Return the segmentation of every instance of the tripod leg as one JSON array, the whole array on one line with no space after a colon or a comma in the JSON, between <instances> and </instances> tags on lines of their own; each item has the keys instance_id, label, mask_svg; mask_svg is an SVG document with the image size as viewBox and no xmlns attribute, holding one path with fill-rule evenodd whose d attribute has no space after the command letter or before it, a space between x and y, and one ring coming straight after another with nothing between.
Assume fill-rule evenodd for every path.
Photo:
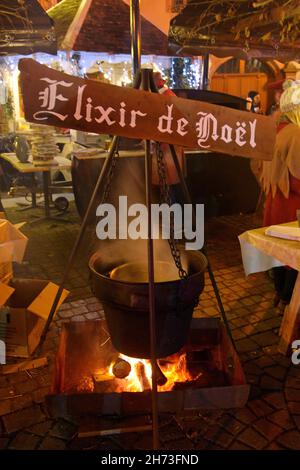
<instances>
[{"instance_id":1,"label":"tripod leg","mask_svg":"<svg viewBox=\"0 0 300 470\"><path fill-rule=\"evenodd\" d=\"M55 312L63 291L66 282L76 254L81 242L88 224L88 220L96 197L98 192L106 178L110 170L114 155L118 146L119 137L114 137L112 143L109 153L101 170L93 192L91 197L87 208L78 234L74 244L65 268L59 288L55 297L48 317L41 336L36 352L38 355L44 342L51 323L53 319Z\"/></svg>"},{"instance_id":2,"label":"tripod leg","mask_svg":"<svg viewBox=\"0 0 300 470\"><path fill-rule=\"evenodd\" d=\"M152 232L152 218L151 207L152 199L151 195L152 171L152 161L150 149L150 142L146 140L145 169L146 195L148 214L148 238L147 242L148 250L148 268L149 290L149 305L150 327L150 350L152 374L152 388L151 392L152 396L152 406L153 428L153 449L156 450L159 448L158 416L157 376L157 368L156 345L156 319L155 296L154 273L154 256Z\"/></svg>"},{"instance_id":3,"label":"tripod leg","mask_svg":"<svg viewBox=\"0 0 300 470\"><path fill-rule=\"evenodd\" d=\"M234 347L235 345L225 311L220 294L215 278L208 256L206 252L205 245L202 249L203 254L206 256L208 264L208 271L211 283L213 287L215 296L217 301L220 312L226 328L228 334L231 340ZM192 205L191 197L180 166L176 152L174 146L170 144L170 149L173 161L179 178L181 187L184 195L184 197L187 203ZM195 222L195 212L193 209L193 218Z\"/></svg>"}]
</instances>

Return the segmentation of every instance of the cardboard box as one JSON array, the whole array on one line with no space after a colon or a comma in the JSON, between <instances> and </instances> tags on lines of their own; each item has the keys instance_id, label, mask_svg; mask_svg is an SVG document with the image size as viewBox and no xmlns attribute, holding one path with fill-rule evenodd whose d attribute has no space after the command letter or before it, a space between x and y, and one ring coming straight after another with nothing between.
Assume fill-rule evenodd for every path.
<instances>
[{"instance_id":1,"label":"cardboard box","mask_svg":"<svg viewBox=\"0 0 300 470\"><path fill-rule=\"evenodd\" d=\"M46 280L28 279L15 279L8 285L0 283L0 337L6 344L6 352L7 356L20 357L26 358L32 355L38 345L42 332L49 314L58 289L57 285ZM56 312L69 293L67 290L64 290L60 299Z\"/></svg>"},{"instance_id":2,"label":"cardboard box","mask_svg":"<svg viewBox=\"0 0 300 470\"><path fill-rule=\"evenodd\" d=\"M0 282L7 284L9 283L13 276L13 262L22 262L24 254L28 240L26 236L20 232L20 228L25 224L23 223L12 225L8 220L4 219L0 219Z\"/></svg>"}]
</instances>

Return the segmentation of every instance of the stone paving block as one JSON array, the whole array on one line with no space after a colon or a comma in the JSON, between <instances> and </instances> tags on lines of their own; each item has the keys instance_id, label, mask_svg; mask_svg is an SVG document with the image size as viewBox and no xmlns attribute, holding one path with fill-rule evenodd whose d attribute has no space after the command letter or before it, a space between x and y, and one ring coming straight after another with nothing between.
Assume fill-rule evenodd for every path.
<instances>
[{"instance_id":1,"label":"stone paving block","mask_svg":"<svg viewBox=\"0 0 300 470\"><path fill-rule=\"evenodd\" d=\"M50 436L46 436L42 441L38 448L41 450L65 450L66 446L66 445L65 441Z\"/></svg>"},{"instance_id":2,"label":"stone paving block","mask_svg":"<svg viewBox=\"0 0 300 470\"><path fill-rule=\"evenodd\" d=\"M202 438L198 438L200 439L197 439L197 441L195 445L195 449L198 450L206 450L208 448L209 444L209 442Z\"/></svg>"},{"instance_id":3,"label":"stone paving block","mask_svg":"<svg viewBox=\"0 0 300 470\"><path fill-rule=\"evenodd\" d=\"M299 402L300 400L300 390L290 388L286 388L285 391L285 396L287 401L292 401Z\"/></svg>"},{"instance_id":4,"label":"stone paving block","mask_svg":"<svg viewBox=\"0 0 300 470\"><path fill-rule=\"evenodd\" d=\"M234 441L231 445L228 450L232 450L245 451L253 450L252 448L246 445L241 442L238 441Z\"/></svg>"},{"instance_id":5,"label":"stone paving block","mask_svg":"<svg viewBox=\"0 0 300 470\"><path fill-rule=\"evenodd\" d=\"M258 348L257 344L251 339L247 338L246 338L244 339L243 339L236 341L236 347L239 353L247 352L252 351Z\"/></svg>"},{"instance_id":6,"label":"stone paving block","mask_svg":"<svg viewBox=\"0 0 300 470\"><path fill-rule=\"evenodd\" d=\"M249 409L245 407L244 408L236 410L235 410L229 414L231 414L237 419L243 423L248 424L249 424L256 420L256 417L254 413Z\"/></svg>"},{"instance_id":7,"label":"stone paving block","mask_svg":"<svg viewBox=\"0 0 300 470\"><path fill-rule=\"evenodd\" d=\"M246 430L241 433L238 437L238 440L244 444L253 448L253 449L260 450L264 448L268 443L268 441L259 433L253 429L251 428L247 428Z\"/></svg>"},{"instance_id":8,"label":"stone paving block","mask_svg":"<svg viewBox=\"0 0 300 470\"><path fill-rule=\"evenodd\" d=\"M239 340L246 337L246 334L240 329L236 329L232 331L232 336L235 341L238 340Z\"/></svg>"},{"instance_id":9,"label":"stone paving block","mask_svg":"<svg viewBox=\"0 0 300 470\"><path fill-rule=\"evenodd\" d=\"M1 400L0 403L0 416L6 415L7 414L11 412L12 410L11 404L11 400Z\"/></svg>"},{"instance_id":10,"label":"stone paving block","mask_svg":"<svg viewBox=\"0 0 300 470\"><path fill-rule=\"evenodd\" d=\"M273 412L273 408L270 407L265 401L261 400L257 399L259 400L255 400L248 402L248 406L254 414L258 417L266 416L267 415L272 413Z\"/></svg>"},{"instance_id":11,"label":"stone paving block","mask_svg":"<svg viewBox=\"0 0 300 470\"><path fill-rule=\"evenodd\" d=\"M17 373L11 374L7 377L8 384L11 385L11 386L21 382L26 382L24 381L28 380L28 375L23 371Z\"/></svg>"},{"instance_id":12,"label":"stone paving block","mask_svg":"<svg viewBox=\"0 0 300 470\"><path fill-rule=\"evenodd\" d=\"M291 418L290 414L286 409L282 409L270 415L268 415L267 419L277 425L286 430L290 430L290 429L294 428L294 423L292 419Z\"/></svg>"},{"instance_id":13,"label":"stone paving block","mask_svg":"<svg viewBox=\"0 0 300 470\"><path fill-rule=\"evenodd\" d=\"M186 439L181 439L173 441L172 441L165 444L164 449L169 450L190 450L194 449L194 445L190 440ZM141 450L147 449L151 449L153 448L152 437L153 436L149 437L149 441L145 443L141 440L139 440L135 446L136 449L143 449ZM144 447L146 443L147 447Z\"/></svg>"},{"instance_id":14,"label":"stone paving block","mask_svg":"<svg viewBox=\"0 0 300 470\"><path fill-rule=\"evenodd\" d=\"M293 419L295 423L298 430L300 431L300 415L296 415L292 417L294 418Z\"/></svg>"},{"instance_id":15,"label":"stone paving block","mask_svg":"<svg viewBox=\"0 0 300 470\"><path fill-rule=\"evenodd\" d=\"M276 442L272 442L267 448L266 450L275 451L280 451L285 450L284 447L283 447Z\"/></svg>"},{"instance_id":16,"label":"stone paving block","mask_svg":"<svg viewBox=\"0 0 300 470\"><path fill-rule=\"evenodd\" d=\"M286 404L285 399L283 393L277 392L272 392L274 393L270 393L263 396L263 399L269 403L272 406L277 409L282 409L286 407Z\"/></svg>"},{"instance_id":17,"label":"stone paving block","mask_svg":"<svg viewBox=\"0 0 300 470\"><path fill-rule=\"evenodd\" d=\"M15 385L16 393L20 394L24 394L29 393L37 389L39 385L38 386L38 382L35 379L27 377L27 380L23 382L19 383Z\"/></svg>"},{"instance_id":18,"label":"stone paving block","mask_svg":"<svg viewBox=\"0 0 300 470\"><path fill-rule=\"evenodd\" d=\"M12 386L8 386L7 384L7 386L0 388L0 400L6 399L10 397L11 397L16 394L16 388Z\"/></svg>"},{"instance_id":19,"label":"stone paving block","mask_svg":"<svg viewBox=\"0 0 300 470\"><path fill-rule=\"evenodd\" d=\"M253 361L250 361L245 364L243 368L245 373L247 374L249 373L255 375L261 375L264 373L262 369Z\"/></svg>"},{"instance_id":20,"label":"stone paving block","mask_svg":"<svg viewBox=\"0 0 300 470\"><path fill-rule=\"evenodd\" d=\"M256 430L262 434L268 441L270 441L274 439L280 434L283 432L282 428L281 428L273 423L263 418L261 418L261 419L254 423L253 426Z\"/></svg>"},{"instance_id":21,"label":"stone paving block","mask_svg":"<svg viewBox=\"0 0 300 470\"><path fill-rule=\"evenodd\" d=\"M293 389L297 389L300 390L300 376L299 378L297 377L289 376L286 381L285 383L286 387L289 387ZM299 370L300 372L300 368L299 366Z\"/></svg>"},{"instance_id":22,"label":"stone paving block","mask_svg":"<svg viewBox=\"0 0 300 470\"><path fill-rule=\"evenodd\" d=\"M60 312L59 313L59 318L66 319L71 318L74 314L72 310L70 309L66 310L64 310Z\"/></svg>"},{"instance_id":23,"label":"stone paving block","mask_svg":"<svg viewBox=\"0 0 300 470\"><path fill-rule=\"evenodd\" d=\"M82 315L75 315L77 316L73 316L70 320L74 322L76 321L77 322L85 321L85 317Z\"/></svg>"},{"instance_id":24,"label":"stone paving block","mask_svg":"<svg viewBox=\"0 0 300 470\"><path fill-rule=\"evenodd\" d=\"M33 401L36 403L42 403L45 401L45 397L48 393L49 395L50 387L48 386L44 386L46 387L41 387L34 391L33 394Z\"/></svg>"},{"instance_id":25,"label":"stone paving block","mask_svg":"<svg viewBox=\"0 0 300 470\"><path fill-rule=\"evenodd\" d=\"M288 407L291 414L299 415L300 413L300 402L289 401L288 403Z\"/></svg>"},{"instance_id":26,"label":"stone paving block","mask_svg":"<svg viewBox=\"0 0 300 470\"><path fill-rule=\"evenodd\" d=\"M33 425L28 428L27 427L27 431L31 433L39 436L43 436L48 433L48 432L51 428L53 424L54 423L50 420L46 420L46 421Z\"/></svg>"},{"instance_id":27,"label":"stone paving block","mask_svg":"<svg viewBox=\"0 0 300 470\"><path fill-rule=\"evenodd\" d=\"M262 356L256 359L255 358L255 362L259 367L264 368L273 365L277 363L271 357L266 355L262 355Z\"/></svg>"},{"instance_id":28,"label":"stone paving block","mask_svg":"<svg viewBox=\"0 0 300 470\"><path fill-rule=\"evenodd\" d=\"M8 445L9 439L4 437L0 437L0 450L2 450L6 449Z\"/></svg>"},{"instance_id":29,"label":"stone paving block","mask_svg":"<svg viewBox=\"0 0 300 470\"><path fill-rule=\"evenodd\" d=\"M258 384L252 383L251 386L249 396L249 400L254 400L260 398L261 398L262 392Z\"/></svg>"},{"instance_id":30,"label":"stone paving block","mask_svg":"<svg viewBox=\"0 0 300 470\"><path fill-rule=\"evenodd\" d=\"M300 432L296 430L292 430L284 433L280 436L277 438L277 442L283 446L288 449L295 450L300 450Z\"/></svg>"},{"instance_id":31,"label":"stone paving block","mask_svg":"<svg viewBox=\"0 0 300 470\"><path fill-rule=\"evenodd\" d=\"M249 336L250 336L255 333L255 325L250 325L252 324L245 326L242 328L240 329L243 331L244 335Z\"/></svg>"},{"instance_id":32,"label":"stone paving block","mask_svg":"<svg viewBox=\"0 0 300 470\"><path fill-rule=\"evenodd\" d=\"M279 379L277 380L283 381L287 373L287 369L283 367L278 365L277 366L273 366L264 368L264 371L269 375L274 378Z\"/></svg>"},{"instance_id":33,"label":"stone paving block","mask_svg":"<svg viewBox=\"0 0 300 470\"><path fill-rule=\"evenodd\" d=\"M84 438L80 438L76 437L70 441L65 447L69 450L95 450L97 447L99 443L99 437ZM129 435L124 435L119 437L120 442L122 442L123 438L129 437L127 436ZM124 446L124 448L129 449L131 449L130 444L132 444L132 442L128 443L128 445Z\"/></svg>"},{"instance_id":34,"label":"stone paving block","mask_svg":"<svg viewBox=\"0 0 300 470\"><path fill-rule=\"evenodd\" d=\"M83 305L80 306L75 308L72 308L72 311L73 315L82 315L86 313L88 313L88 309L87 306Z\"/></svg>"},{"instance_id":35,"label":"stone paving block","mask_svg":"<svg viewBox=\"0 0 300 470\"><path fill-rule=\"evenodd\" d=\"M259 346L266 346L276 344L277 346L279 339L277 334L276 336L273 332L269 331L267 332L266 332L258 334L251 336L251 339L256 342Z\"/></svg>"},{"instance_id":36,"label":"stone paving block","mask_svg":"<svg viewBox=\"0 0 300 470\"><path fill-rule=\"evenodd\" d=\"M19 432L12 440L9 445L9 449L20 450L34 450L36 447L40 439L39 437L29 433L25 432Z\"/></svg>"},{"instance_id":37,"label":"stone paving block","mask_svg":"<svg viewBox=\"0 0 300 470\"><path fill-rule=\"evenodd\" d=\"M33 405L33 406L17 411L7 415L3 416L3 421L6 432L10 434L11 433L22 429L35 423L43 421L45 417L38 405Z\"/></svg>"},{"instance_id":38,"label":"stone paving block","mask_svg":"<svg viewBox=\"0 0 300 470\"><path fill-rule=\"evenodd\" d=\"M223 448L227 448L231 443L234 438L231 434L227 432L219 426L215 424L215 426L208 429L204 436L207 441L215 443Z\"/></svg>"},{"instance_id":39,"label":"stone paving block","mask_svg":"<svg viewBox=\"0 0 300 470\"><path fill-rule=\"evenodd\" d=\"M17 396L9 401L11 401L11 411L15 411L20 410L31 405L33 402L33 398L32 394L23 394L25 395Z\"/></svg>"},{"instance_id":40,"label":"stone paving block","mask_svg":"<svg viewBox=\"0 0 300 470\"><path fill-rule=\"evenodd\" d=\"M224 429L230 433L235 436L239 433L245 428L245 424L244 424L233 417L227 414L226 414L221 417L222 418L218 421L220 425L220 426L224 427Z\"/></svg>"},{"instance_id":41,"label":"stone paving block","mask_svg":"<svg viewBox=\"0 0 300 470\"><path fill-rule=\"evenodd\" d=\"M90 312L86 314L85 317L86 319L91 320L98 319L99 317L99 313L97 312Z\"/></svg>"},{"instance_id":42,"label":"stone paving block","mask_svg":"<svg viewBox=\"0 0 300 470\"><path fill-rule=\"evenodd\" d=\"M300 367L294 365L290 367L289 372L289 378L296 377L294 378L300 379ZM293 388L297 388L299 387L295 387Z\"/></svg>"},{"instance_id":43,"label":"stone paving block","mask_svg":"<svg viewBox=\"0 0 300 470\"><path fill-rule=\"evenodd\" d=\"M101 304L97 302L89 304L85 307L87 307L87 310L91 312L98 311L102 310L103 308Z\"/></svg>"},{"instance_id":44,"label":"stone paving block","mask_svg":"<svg viewBox=\"0 0 300 470\"><path fill-rule=\"evenodd\" d=\"M49 434L54 437L60 438L61 439L68 440L72 438L75 433L77 429L77 427L69 422L62 420L60 420L56 423L55 423Z\"/></svg>"},{"instance_id":45,"label":"stone paving block","mask_svg":"<svg viewBox=\"0 0 300 470\"><path fill-rule=\"evenodd\" d=\"M277 390L279 391L283 389L284 387L284 383L272 377L267 375L263 375L261 378L261 380L260 384L262 389L265 390Z\"/></svg>"}]
</instances>

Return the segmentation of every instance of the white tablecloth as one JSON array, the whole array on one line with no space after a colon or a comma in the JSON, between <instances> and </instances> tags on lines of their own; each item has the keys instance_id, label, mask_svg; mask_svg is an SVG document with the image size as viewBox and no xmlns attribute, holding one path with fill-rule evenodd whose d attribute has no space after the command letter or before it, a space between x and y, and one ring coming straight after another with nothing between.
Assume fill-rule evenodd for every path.
<instances>
[{"instance_id":1,"label":"white tablecloth","mask_svg":"<svg viewBox=\"0 0 300 470\"><path fill-rule=\"evenodd\" d=\"M244 268L246 275L268 270L274 267L285 265L287 265L299 271L300 271L300 241L293 241L265 235L266 227L262 228L246 231L238 237L240 244ZM282 225L290 226L298 226L297 221Z\"/></svg>"}]
</instances>

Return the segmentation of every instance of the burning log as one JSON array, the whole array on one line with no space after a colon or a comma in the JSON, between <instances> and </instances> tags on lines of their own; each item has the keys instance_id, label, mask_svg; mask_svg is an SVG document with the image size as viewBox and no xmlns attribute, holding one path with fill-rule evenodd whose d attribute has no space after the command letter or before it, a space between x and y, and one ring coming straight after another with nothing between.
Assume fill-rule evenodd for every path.
<instances>
[{"instance_id":1,"label":"burning log","mask_svg":"<svg viewBox=\"0 0 300 470\"><path fill-rule=\"evenodd\" d=\"M131 371L131 367L130 363L123 359L119 358L118 358L113 365L112 369L112 373L113 373L115 377L122 379L127 377L130 373Z\"/></svg>"},{"instance_id":2,"label":"burning log","mask_svg":"<svg viewBox=\"0 0 300 470\"><path fill-rule=\"evenodd\" d=\"M157 361L156 363L156 382L158 386L162 386L166 384L168 380L166 376L165 376L158 363Z\"/></svg>"},{"instance_id":3,"label":"burning log","mask_svg":"<svg viewBox=\"0 0 300 470\"><path fill-rule=\"evenodd\" d=\"M146 390L150 389L150 384L148 378L146 374L145 367L143 363L139 361L135 366L137 375L143 391Z\"/></svg>"}]
</instances>

